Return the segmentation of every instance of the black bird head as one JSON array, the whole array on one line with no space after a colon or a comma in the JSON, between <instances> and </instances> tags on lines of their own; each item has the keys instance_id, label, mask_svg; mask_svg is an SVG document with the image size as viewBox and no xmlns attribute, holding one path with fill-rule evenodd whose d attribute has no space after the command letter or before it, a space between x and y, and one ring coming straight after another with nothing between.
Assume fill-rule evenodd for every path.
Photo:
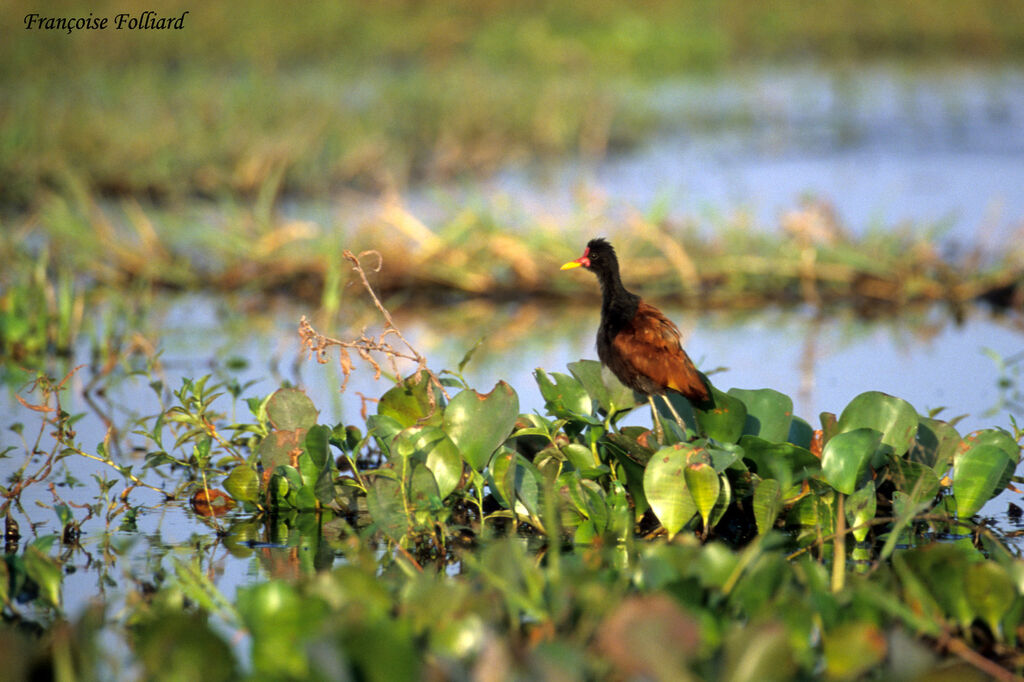
<instances>
[{"instance_id":1,"label":"black bird head","mask_svg":"<svg viewBox=\"0 0 1024 682\"><path fill-rule=\"evenodd\" d=\"M589 241L582 256L575 260L563 264L560 269L565 270L581 266L594 272L603 279L602 275L612 275L618 273L618 260L614 249L610 243L603 238L596 238Z\"/></svg>"}]
</instances>

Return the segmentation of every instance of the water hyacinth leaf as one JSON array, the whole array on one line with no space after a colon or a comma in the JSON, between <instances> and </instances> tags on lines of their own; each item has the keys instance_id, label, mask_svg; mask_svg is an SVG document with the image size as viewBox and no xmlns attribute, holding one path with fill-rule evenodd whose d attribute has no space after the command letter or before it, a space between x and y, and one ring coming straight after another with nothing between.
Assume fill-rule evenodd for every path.
<instances>
[{"instance_id":1,"label":"water hyacinth leaf","mask_svg":"<svg viewBox=\"0 0 1024 682\"><path fill-rule=\"evenodd\" d=\"M967 569L970 564L975 562L980 555L974 550L966 551L962 545L936 543L919 549L909 550L896 555L903 562L906 572L911 573L915 580L926 595L923 602L925 606L930 601L937 605L945 616L951 618L962 627L967 628L973 619L974 615L964 587L967 582Z\"/></svg>"},{"instance_id":2,"label":"water hyacinth leaf","mask_svg":"<svg viewBox=\"0 0 1024 682\"><path fill-rule=\"evenodd\" d=\"M864 474L881 441L882 434L873 428L859 428L854 430L839 433L827 442L824 447L821 461L822 473L826 481L834 488L844 494L852 494L856 489L858 482Z\"/></svg>"},{"instance_id":3,"label":"water hyacinth leaf","mask_svg":"<svg viewBox=\"0 0 1024 682\"><path fill-rule=\"evenodd\" d=\"M697 556L696 561L695 574L702 586L719 589L726 585L734 574L740 560L739 555L725 544L719 541L711 541L704 546Z\"/></svg>"},{"instance_id":4,"label":"water hyacinth leaf","mask_svg":"<svg viewBox=\"0 0 1024 682\"><path fill-rule=\"evenodd\" d=\"M739 470L746 470L746 465L742 463L743 449L737 443L716 443L712 441L707 441L703 448L710 457L710 462L716 473L722 473L727 469L731 468ZM694 444L702 443L700 441L695 441Z\"/></svg>"},{"instance_id":5,"label":"water hyacinth leaf","mask_svg":"<svg viewBox=\"0 0 1024 682\"><path fill-rule=\"evenodd\" d=\"M400 422L389 415L370 415L366 422L368 434L373 436L381 450L389 460L392 456L392 446L394 439L404 428Z\"/></svg>"},{"instance_id":6,"label":"water hyacinth leaf","mask_svg":"<svg viewBox=\"0 0 1024 682\"><path fill-rule=\"evenodd\" d=\"M898 490L906 494L912 499L916 501L930 500L938 493L941 486L941 482L935 471L924 464L906 459L898 459L893 461L889 471L890 478Z\"/></svg>"},{"instance_id":7,"label":"water hyacinth leaf","mask_svg":"<svg viewBox=\"0 0 1024 682\"><path fill-rule=\"evenodd\" d=\"M637 404L634 392L623 384L606 368L600 362L593 360L581 360L568 364L568 369L584 388L591 399L596 400L599 405L604 412L610 414L616 411L629 410Z\"/></svg>"},{"instance_id":8,"label":"water hyacinth leaf","mask_svg":"<svg viewBox=\"0 0 1024 682\"><path fill-rule=\"evenodd\" d=\"M253 468L245 464L236 466L224 480L223 485L228 494L237 501L255 504L259 501L259 476Z\"/></svg>"},{"instance_id":9,"label":"water hyacinth leaf","mask_svg":"<svg viewBox=\"0 0 1024 682\"><path fill-rule=\"evenodd\" d=\"M764 534L774 527L775 521L782 508L782 488L777 480L768 478L760 480L755 489L752 504L756 524L759 534Z\"/></svg>"},{"instance_id":10,"label":"water hyacinth leaf","mask_svg":"<svg viewBox=\"0 0 1024 682\"><path fill-rule=\"evenodd\" d=\"M957 515L962 519L967 519L975 515L982 507L997 492L997 486L1010 459L1005 451L994 445L984 444L971 447L956 457L953 470L953 493Z\"/></svg>"},{"instance_id":11,"label":"water hyacinth leaf","mask_svg":"<svg viewBox=\"0 0 1024 682\"><path fill-rule=\"evenodd\" d=\"M304 440L305 432L301 430L273 430L259 444L257 451L261 463L266 471L272 471L279 466L290 465L298 456L301 451Z\"/></svg>"},{"instance_id":12,"label":"water hyacinth leaf","mask_svg":"<svg viewBox=\"0 0 1024 682\"><path fill-rule=\"evenodd\" d=\"M482 471L493 453L506 439L513 430L519 410L518 395L506 382L500 380L490 393L482 395L471 389L464 390L455 396L444 411L443 428L461 453L464 460L477 471Z\"/></svg>"},{"instance_id":13,"label":"water hyacinth leaf","mask_svg":"<svg viewBox=\"0 0 1024 682\"><path fill-rule=\"evenodd\" d=\"M329 442L331 435L331 429L323 425L315 425L307 431L304 444L305 450L317 470L323 469L327 465L330 460Z\"/></svg>"},{"instance_id":14,"label":"water hyacinth leaf","mask_svg":"<svg viewBox=\"0 0 1024 682\"><path fill-rule=\"evenodd\" d=\"M761 625L735 630L726 638L724 650L724 670L721 679L731 682L760 682L790 680L796 678L797 665L786 628L779 623L766 623Z\"/></svg>"},{"instance_id":15,"label":"water hyacinth leaf","mask_svg":"<svg viewBox=\"0 0 1024 682\"><path fill-rule=\"evenodd\" d=\"M685 451L673 447L667 447L659 450L652 456L644 472L643 487L648 504L670 537L674 536L698 511L696 504L687 489L684 471L687 464Z\"/></svg>"},{"instance_id":16,"label":"water hyacinth leaf","mask_svg":"<svg viewBox=\"0 0 1024 682\"><path fill-rule=\"evenodd\" d=\"M463 463L458 449L448 436L438 428L439 438L427 442L424 447L426 454L425 465L434 475L440 496L444 499L453 492L461 480L463 472Z\"/></svg>"},{"instance_id":17,"label":"water hyacinth leaf","mask_svg":"<svg viewBox=\"0 0 1024 682\"><path fill-rule=\"evenodd\" d=\"M719 498L720 484L718 475L710 465L702 462L695 462L687 465L684 470L684 477L686 484L704 524L705 532L709 527L709 518L713 509Z\"/></svg>"},{"instance_id":18,"label":"water hyacinth leaf","mask_svg":"<svg viewBox=\"0 0 1024 682\"><path fill-rule=\"evenodd\" d=\"M644 466L649 460L654 451L653 447L649 447L646 443L654 443L653 435L648 439L651 430L637 426L629 426L622 429L619 433L613 432L607 434L608 439L621 449L622 455L628 458L633 462ZM642 437L645 443L639 442Z\"/></svg>"},{"instance_id":19,"label":"water hyacinth leaf","mask_svg":"<svg viewBox=\"0 0 1024 682\"><path fill-rule=\"evenodd\" d=\"M874 481L869 480L865 485L848 497L845 506L847 522L855 538L859 543L864 541L870 529L868 524L874 519L876 511L876 490Z\"/></svg>"},{"instance_id":20,"label":"water hyacinth leaf","mask_svg":"<svg viewBox=\"0 0 1024 682\"><path fill-rule=\"evenodd\" d=\"M808 449L789 443L772 443L756 436L745 435L740 439L739 444L743 451L743 459L755 468L757 474L763 478L772 478L777 479L784 493L794 484L804 480L820 470L821 462Z\"/></svg>"},{"instance_id":21,"label":"water hyacinth leaf","mask_svg":"<svg viewBox=\"0 0 1024 682\"><path fill-rule=\"evenodd\" d=\"M745 389L733 388L728 391L729 395L741 400L746 407L747 413L743 433L758 436L771 442L782 442L788 439L793 418L793 403L790 397L778 391L769 388L759 389Z\"/></svg>"},{"instance_id":22,"label":"water hyacinth leaf","mask_svg":"<svg viewBox=\"0 0 1024 682\"><path fill-rule=\"evenodd\" d=\"M137 663L141 665L140 677L145 679L182 680L202 680L206 682L239 679L239 673L232 650L219 634L211 627L205 614L198 612L176 612L166 609L161 611L159 617L142 619L132 627L133 649L138 658Z\"/></svg>"},{"instance_id":23,"label":"water hyacinth leaf","mask_svg":"<svg viewBox=\"0 0 1024 682\"><path fill-rule=\"evenodd\" d=\"M62 571L58 562L43 552L39 547L31 545L25 551L23 556L25 571L27 575L36 585L43 600L51 606L59 609L61 600Z\"/></svg>"},{"instance_id":24,"label":"water hyacinth leaf","mask_svg":"<svg viewBox=\"0 0 1024 682\"><path fill-rule=\"evenodd\" d=\"M404 510L402 487L399 482L388 478L377 477L367 489L367 507L371 517L380 529L391 539L397 542L409 531L410 522Z\"/></svg>"},{"instance_id":25,"label":"water hyacinth leaf","mask_svg":"<svg viewBox=\"0 0 1024 682\"><path fill-rule=\"evenodd\" d=\"M516 501L514 510L518 513L524 514L532 520L540 520L542 508L543 476L534 464L521 455L516 454L514 461L515 465L514 474Z\"/></svg>"},{"instance_id":26,"label":"water hyacinth leaf","mask_svg":"<svg viewBox=\"0 0 1024 682\"><path fill-rule=\"evenodd\" d=\"M238 610L253 639L253 667L258 673L270 678L289 677L308 677L309 658L301 647L295 647L295 641L319 626L323 619L324 605L322 600L302 597L291 582L283 580L271 580L248 587L240 587L236 599Z\"/></svg>"},{"instance_id":27,"label":"water hyacinth leaf","mask_svg":"<svg viewBox=\"0 0 1024 682\"><path fill-rule=\"evenodd\" d=\"M515 469L514 465L516 452L504 446L492 459L487 471L487 476L489 485L498 502L506 509L512 509L515 496Z\"/></svg>"},{"instance_id":28,"label":"water hyacinth leaf","mask_svg":"<svg viewBox=\"0 0 1024 682\"><path fill-rule=\"evenodd\" d=\"M1004 567L993 561L978 561L967 566L964 588L968 602L976 616L983 619L998 639L1002 639L999 623L1013 605L1018 596L1016 587L1013 580Z\"/></svg>"},{"instance_id":29,"label":"water hyacinth leaf","mask_svg":"<svg viewBox=\"0 0 1024 682\"><path fill-rule=\"evenodd\" d=\"M268 401L266 407L267 416L275 429L290 431L300 429L308 429L315 425L318 416L318 412L312 400L302 390L291 388L283 388L274 392Z\"/></svg>"},{"instance_id":30,"label":"water hyacinth leaf","mask_svg":"<svg viewBox=\"0 0 1024 682\"><path fill-rule=\"evenodd\" d=\"M887 642L885 634L875 624L867 622L853 622L840 625L824 636L825 671L828 676L835 679L855 679L881 662L887 654Z\"/></svg>"},{"instance_id":31,"label":"water hyacinth leaf","mask_svg":"<svg viewBox=\"0 0 1024 682\"><path fill-rule=\"evenodd\" d=\"M577 471L586 471L594 468L596 465L592 451L585 446L578 443L570 443L560 448L560 451L573 466Z\"/></svg>"},{"instance_id":32,"label":"water hyacinth leaf","mask_svg":"<svg viewBox=\"0 0 1024 682\"><path fill-rule=\"evenodd\" d=\"M908 459L928 467L940 476L947 472L962 441L961 437L953 426L943 421L926 417L922 417L919 422L914 446L908 455Z\"/></svg>"},{"instance_id":33,"label":"water hyacinth leaf","mask_svg":"<svg viewBox=\"0 0 1024 682\"><path fill-rule=\"evenodd\" d=\"M741 400L712 387L715 405L714 409L697 411L697 420L702 431L709 437L724 443L736 443L743 434L747 415L747 408Z\"/></svg>"},{"instance_id":34,"label":"water hyacinth leaf","mask_svg":"<svg viewBox=\"0 0 1024 682\"><path fill-rule=\"evenodd\" d=\"M814 434L814 430L806 420L795 415L792 419L789 432L786 439L790 443L809 450Z\"/></svg>"},{"instance_id":35,"label":"water hyacinth leaf","mask_svg":"<svg viewBox=\"0 0 1024 682\"><path fill-rule=\"evenodd\" d=\"M572 419L583 417L589 417L592 411L592 403L591 398L587 391L577 378L562 373L552 372L550 376L542 369L538 368L534 373L538 386L545 401L548 413L556 417Z\"/></svg>"},{"instance_id":36,"label":"water hyacinth leaf","mask_svg":"<svg viewBox=\"0 0 1024 682\"><path fill-rule=\"evenodd\" d=\"M316 478L313 484L313 493L315 498L320 504L325 505L330 503L336 499L334 484L334 468L329 465L322 468Z\"/></svg>"},{"instance_id":37,"label":"water hyacinth leaf","mask_svg":"<svg viewBox=\"0 0 1024 682\"><path fill-rule=\"evenodd\" d=\"M974 432L968 435L965 441L968 446L983 445L992 445L999 448L1005 452L1008 458L1007 465L997 485L997 490L1001 491L1007 487L1020 459L1020 448L1013 436L1003 429L993 428Z\"/></svg>"},{"instance_id":38,"label":"water hyacinth leaf","mask_svg":"<svg viewBox=\"0 0 1024 682\"><path fill-rule=\"evenodd\" d=\"M604 490L595 481L574 477L565 481L572 501L578 512L593 523L594 530L599 533L604 531L608 527L609 517L609 509Z\"/></svg>"},{"instance_id":39,"label":"water hyacinth leaf","mask_svg":"<svg viewBox=\"0 0 1024 682\"><path fill-rule=\"evenodd\" d=\"M710 528L714 528L724 516L732 501L732 488L728 478L723 475L719 475L719 494L711 512L708 523Z\"/></svg>"},{"instance_id":40,"label":"water hyacinth leaf","mask_svg":"<svg viewBox=\"0 0 1024 682\"><path fill-rule=\"evenodd\" d=\"M881 444L885 446L884 450L898 456L902 456L912 448L918 427L919 416L912 406L904 400L878 391L869 391L856 396L843 411L839 418L837 426L839 434L850 432L865 428L873 429L881 434Z\"/></svg>"},{"instance_id":41,"label":"water hyacinth leaf","mask_svg":"<svg viewBox=\"0 0 1024 682\"><path fill-rule=\"evenodd\" d=\"M442 498L434 476L430 470L423 464L416 462L413 466L412 474L409 481L409 497L411 505L416 511L427 512L435 512L443 508Z\"/></svg>"},{"instance_id":42,"label":"water hyacinth leaf","mask_svg":"<svg viewBox=\"0 0 1024 682\"><path fill-rule=\"evenodd\" d=\"M436 425L440 423L443 396L431 382L426 372L418 372L411 375L387 391L378 401L377 415L393 418L403 429L418 424L427 424Z\"/></svg>"}]
</instances>

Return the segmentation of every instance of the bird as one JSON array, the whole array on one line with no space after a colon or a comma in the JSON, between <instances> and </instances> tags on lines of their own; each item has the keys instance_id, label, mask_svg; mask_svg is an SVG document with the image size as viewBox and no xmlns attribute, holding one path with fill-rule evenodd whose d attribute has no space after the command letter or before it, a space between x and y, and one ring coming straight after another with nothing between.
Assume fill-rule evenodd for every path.
<instances>
[{"instance_id":1,"label":"bird","mask_svg":"<svg viewBox=\"0 0 1024 682\"><path fill-rule=\"evenodd\" d=\"M561 266L561 270L583 267L597 275L602 294L601 317L597 335L597 348L599 359L624 385L645 396L650 404L658 437L663 440L654 400L655 395L663 398L677 421L682 421L666 395L670 391L686 397L696 408L705 410L714 408L714 398L708 378L698 370L682 346L679 328L658 309L624 287L621 279L618 259L612 245L603 237L588 241L582 256Z\"/></svg>"}]
</instances>

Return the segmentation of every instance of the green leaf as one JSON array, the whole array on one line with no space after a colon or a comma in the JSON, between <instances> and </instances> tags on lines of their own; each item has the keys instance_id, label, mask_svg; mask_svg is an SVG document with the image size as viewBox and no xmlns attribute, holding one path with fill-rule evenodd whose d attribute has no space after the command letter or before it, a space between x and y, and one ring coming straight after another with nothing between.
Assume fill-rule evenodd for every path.
<instances>
[{"instance_id":1,"label":"green leaf","mask_svg":"<svg viewBox=\"0 0 1024 682\"><path fill-rule=\"evenodd\" d=\"M643 487L648 503L671 539L699 511L687 489L684 471L686 467L688 451L675 447L664 447L653 454L644 472Z\"/></svg>"},{"instance_id":2,"label":"green leaf","mask_svg":"<svg viewBox=\"0 0 1024 682\"><path fill-rule=\"evenodd\" d=\"M444 499L455 490L462 477L463 469L463 463L460 453L454 443L442 429L438 427L428 426L423 428L415 445L414 457L421 459L434 476L440 497Z\"/></svg>"},{"instance_id":3,"label":"green leaf","mask_svg":"<svg viewBox=\"0 0 1024 682\"><path fill-rule=\"evenodd\" d=\"M939 607L945 617L953 618L956 624L966 628L973 619L973 611L969 603L965 589L968 564L975 562L979 554L973 550L967 551L960 545L944 543L935 543L923 548L904 551L895 555L894 564L901 574L902 582L915 592L914 599L922 608Z\"/></svg>"},{"instance_id":4,"label":"green leaf","mask_svg":"<svg viewBox=\"0 0 1024 682\"><path fill-rule=\"evenodd\" d=\"M427 373L421 371L409 376L386 392L378 401L377 415L394 419L403 429L418 424L440 425L441 420L441 410L443 406L443 397L439 390L431 382Z\"/></svg>"},{"instance_id":5,"label":"green leaf","mask_svg":"<svg viewBox=\"0 0 1024 682\"><path fill-rule=\"evenodd\" d=\"M516 502L514 509L519 513L524 513L533 520L540 520L542 507L543 476L534 464L518 453L515 458L515 477Z\"/></svg>"},{"instance_id":6,"label":"green leaf","mask_svg":"<svg viewBox=\"0 0 1024 682\"><path fill-rule=\"evenodd\" d=\"M767 388L753 390L733 388L728 391L729 395L741 400L747 408L747 414L742 433L758 436L770 442L784 442L788 440L793 419L793 403L790 397L775 390Z\"/></svg>"},{"instance_id":7,"label":"green leaf","mask_svg":"<svg viewBox=\"0 0 1024 682\"><path fill-rule=\"evenodd\" d=\"M59 564L54 559L47 555L38 547L29 545L24 552L24 565L27 576L38 586L40 595L49 605L59 609L61 601L61 594L62 572Z\"/></svg>"},{"instance_id":8,"label":"green leaf","mask_svg":"<svg viewBox=\"0 0 1024 682\"><path fill-rule=\"evenodd\" d=\"M283 388L276 391L272 395L267 403L266 410L267 416L274 428L289 431L300 429L308 429L316 424L318 413L312 401L305 393L298 389L290 388Z\"/></svg>"},{"instance_id":9,"label":"green leaf","mask_svg":"<svg viewBox=\"0 0 1024 682\"><path fill-rule=\"evenodd\" d=\"M715 404L714 408L706 411L700 410L696 412L697 422L706 436L724 443L736 443L743 434L747 415L747 408L741 400L712 387Z\"/></svg>"},{"instance_id":10,"label":"green leaf","mask_svg":"<svg viewBox=\"0 0 1024 682\"><path fill-rule=\"evenodd\" d=\"M486 473L489 485L500 505L507 509L512 509L515 499L515 468L516 452L506 447L502 447L493 457Z\"/></svg>"},{"instance_id":11,"label":"green leaf","mask_svg":"<svg viewBox=\"0 0 1024 682\"><path fill-rule=\"evenodd\" d=\"M292 461L292 452L300 450L304 441L305 432L301 430L273 430L261 442L257 449L257 453L265 470L272 472L278 466L290 465Z\"/></svg>"},{"instance_id":12,"label":"green leaf","mask_svg":"<svg viewBox=\"0 0 1024 682\"><path fill-rule=\"evenodd\" d=\"M329 464L321 469L313 485L313 492L317 501L324 505L328 504L336 498L334 486L334 468Z\"/></svg>"},{"instance_id":13,"label":"green leaf","mask_svg":"<svg viewBox=\"0 0 1024 682\"><path fill-rule=\"evenodd\" d=\"M908 495L914 502L918 502L931 499L938 493L941 486L940 480L933 469L921 463L907 459L895 459L892 464L889 471L889 476L898 491Z\"/></svg>"},{"instance_id":14,"label":"green leaf","mask_svg":"<svg viewBox=\"0 0 1024 682\"><path fill-rule=\"evenodd\" d=\"M963 585L968 602L975 614L987 623L991 631L1001 640L1000 622L1018 597L1017 590L1013 580L1003 567L990 559L970 564L967 568L965 581Z\"/></svg>"},{"instance_id":15,"label":"green leaf","mask_svg":"<svg viewBox=\"0 0 1024 682\"><path fill-rule=\"evenodd\" d=\"M696 507L701 516L704 525L705 533L709 530L709 519L711 512L719 498L720 486L719 476L709 464L701 462L691 462L684 468L684 480Z\"/></svg>"},{"instance_id":16,"label":"green leaf","mask_svg":"<svg viewBox=\"0 0 1024 682\"><path fill-rule=\"evenodd\" d=\"M870 530L868 523L874 519L876 512L876 490L874 482L869 480L865 485L849 496L845 505L847 521L857 542L863 542Z\"/></svg>"},{"instance_id":17,"label":"green leaf","mask_svg":"<svg viewBox=\"0 0 1024 682\"><path fill-rule=\"evenodd\" d=\"M794 416L791 423L789 433L786 440L791 443L798 446L809 450L814 434L814 430L807 421L800 417Z\"/></svg>"},{"instance_id":18,"label":"green leaf","mask_svg":"<svg viewBox=\"0 0 1024 682\"><path fill-rule=\"evenodd\" d=\"M603 411L607 414L631 409L637 405L636 394L628 387L623 384L606 368L600 362L593 360L581 360L569 364L568 368L572 374L580 383L592 399L597 401Z\"/></svg>"},{"instance_id":19,"label":"green leaf","mask_svg":"<svg viewBox=\"0 0 1024 682\"><path fill-rule=\"evenodd\" d=\"M794 484L804 480L820 470L821 461L808 450L790 443L771 443L756 436L745 435L740 440L739 444L743 451L744 460L755 467L757 474L763 478L772 478L777 479L784 493Z\"/></svg>"},{"instance_id":20,"label":"green leaf","mask_svg":"<svg viewBox=\"0 0 1024 682\"><path fill-rule=\"evenodd\" d=\"M415 462L409 484L409 495L411 504L415 511L434 513L444 508L442 500L436 480L433 474L425 465Z\"/></svg>"},{"instance_id":21,"label":"green leaf","mask_svg":"<svg viewBox=\"0 0 1024 682\"><path fill-rule=\"evenodd\" d=\"M755 489L752 503L755 520L759 534L764 534L773 528L776 519L782 508L782 488L777 480L769 478L760 480Z\"/></svg>"},{"instance_id":22,"label":"green leaf","mask_svg":"<svg viewBox=\"0 0 1024 682\"><path fill-rule=\"evenodd\" d=\"M601 533L607 528L609 519L609 510L604 490L595 481L580 478L578 472L572 472L560 480L566 485L571 499L578 512L584 517L592 521L594 529L597 533Z\"/></svg>"},{"instance_id":23,"label":"green leaf","mask_svg":"<svg viewBox=\"0 0 1024 682\"><path fill-rule=\"evenodd\" d=\"M560 450L577 471L587 471L596 467L594 456L591 450L585 446L578 443L570 443L560 448Z\"/></svg>"},{"instance_id":24,"label":"green leaf","mask_svg":"<svg viewBox=\"0 0 1024 682\"><path fill-rule=\"evenodd\" d=\"M455 396L445 410L443 417L443 428L468 464L478 471L482 471L493 453L506 440L513 430L519 409L518 397L513 389L502 380L487 394L482 395L471 389L464 390Z\"/></svg>"},{"instance_id":25,"label":"green leaf","mask_svg":"<svg viewBox=\"0 0 1024 682\"><path fill-rule=\"evenodd\" d=\"M821 465L824 478L833 488L848 495L853 493L881 442L882 434L873 428L857 428L859 429L839 433L825 444L822 455Z\"/></svg>"},{"instance_id":26,"label":"green leaf","mask_svg":"<svg viewBox=\"0 0 1024 682\"><path fill-rule=\"evenodd\" d=\"M232 649L210 625L204 612L176 612L164 607L155 617L139 618L132 628L132 650L136 657L134 663L142 668L137 671L139 678L157 680L202 680L206 682L213 682L239 679L240 674Z\"/></svg>"},{"instance_id":27,"label":"green leaf","mask_svg":"<svg viewBox=\"0 0 1024 682\"><path fill-rule=\"evenodd\" d=\"M975 515L991 497L998 493L997 486L1010 459L1004 450L994 445L983 444L973 446L956 457L953 470L953 494L958 518L967 519Z\"/></svg>"},{"instance_id":28,"label":"green leaf","mask_svg":"<svg viewBox=\"0 0 1024 682\"><path fill-rule=\"evenodd\" d=\"M223 487L228 494L237 501L256 504L259 500L259 476L249 465L237 465L224 480Z\"/></svg>"},{"instance_id":29,"label":"green leaf","mask_svg":"<svg viewBox=\"0 0 1024 682\"><path fill-rule=\"evenodd\" d=\"M885 634L875 624L868 622L850 622L838 626L824 635L825 671L830 678L853 679L858 677L880 663L885 658L887 651L887 642Z\"/></svg>"},{"instance_id":30,"label":"green leaf","mask_svg":"<svg viewBox=\"0 0 1024 682\"><path fill-rule=\"evenodd\" d=\"M718 679L734 682L780 682L799 678L795 657L787 628L779 622L769 622L733 629L725 640L723 673Z\"/></svg>"},{"instance_id":31,"label":"green leaf","mask_svg":"<svg viewBox=\"0 0 1024 682\"><path fill-rule=\"evenodd\" d=\"M410 530L410 520L405 513L401 485L397 480L377 476L367 488L367 508L372 519L383 532L394 541L398 542Z\"/></svg>"},{"instance_id":32,"label":"green leaf","mask_svg":"<svg viewBox=\"0 0 1024 682\"><path fill-rule=\"evenodd\" d=\"M996 487L998 491L1002 491L1009 483L1020 461L1021 449L1011 434L1002 429L993 428L974 432L968 435L965 440L969 446L980 445L993 445L1004 451L1008 458L1008 462Z\"/></svg>"},{"instance_id":33,"label":"green leaf","mask_svg":"<svg viewBox=\"0 0 1024 682\"><path fill-rule=\"evenodd\" d=\"M908 456L911 461L918 462L930 468L937 474L941 476L947 471L952 464L954 456L962 443L962 439L954 427L943 421L925 417L920 418L915 443Z\"/></svg>"},{"instance_id":34,"label":"green leaf","mask_svg":"<svg viewBox=\"0 0 1024 682\"><path fill-rule=\"evenodd\" d=\"M543 369L537 368L534 374L546 406L548 413L556 417L570 419L589 418L592 412L592 401L586 389L575 377L556 372L551 373L550 377ZM550 380L554 377L554 383Z\"/></svg>"},{"instance_id":35,"label":"green leaf","mask_svg":"<svg viewBox=\"0 0 1024 682\"><path fill-rule=\"evenodd\" d=\"M323 425L313 425L306 434L304 443L306 452L310 457L312 462L318 470L323 469L331 461L330 457L329 442L331 435L331 429Z\"/></svg>"},{"instance_id":36,"label":"green leaf","mask_svg":"<svg viewBox=\"0 0 1024 682\"><path fill-rule=\"evenodd\" d=\"M873 429L881 434L882 451L902 457L913 446L919 423L919 417L913 407L904 400L881 392L871 391L860 394L849 403L840 416L837 425L839 434L850 432L865 428Z\"/></svg>"}]
</instances>

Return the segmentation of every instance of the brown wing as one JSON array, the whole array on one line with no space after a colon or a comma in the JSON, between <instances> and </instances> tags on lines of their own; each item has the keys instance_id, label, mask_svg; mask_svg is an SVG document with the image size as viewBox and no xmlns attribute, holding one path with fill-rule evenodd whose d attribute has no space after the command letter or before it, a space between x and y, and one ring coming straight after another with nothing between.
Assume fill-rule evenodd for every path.
<instances>
[{"instance_id":1,"label":"brown wing","mask_svg":"<svg viewBox=\"0 0 1024 682\"><path fill-rule=\"evenodd\" d=\"M695 403L701 403L709 399L709 391L702 377L681 345L680 333L676 325L653 306L641 301L633 320L615 336L611 345L624 363L636 373L645 377L661 388L677 391Z\"/></svg>"}]
</instances>

